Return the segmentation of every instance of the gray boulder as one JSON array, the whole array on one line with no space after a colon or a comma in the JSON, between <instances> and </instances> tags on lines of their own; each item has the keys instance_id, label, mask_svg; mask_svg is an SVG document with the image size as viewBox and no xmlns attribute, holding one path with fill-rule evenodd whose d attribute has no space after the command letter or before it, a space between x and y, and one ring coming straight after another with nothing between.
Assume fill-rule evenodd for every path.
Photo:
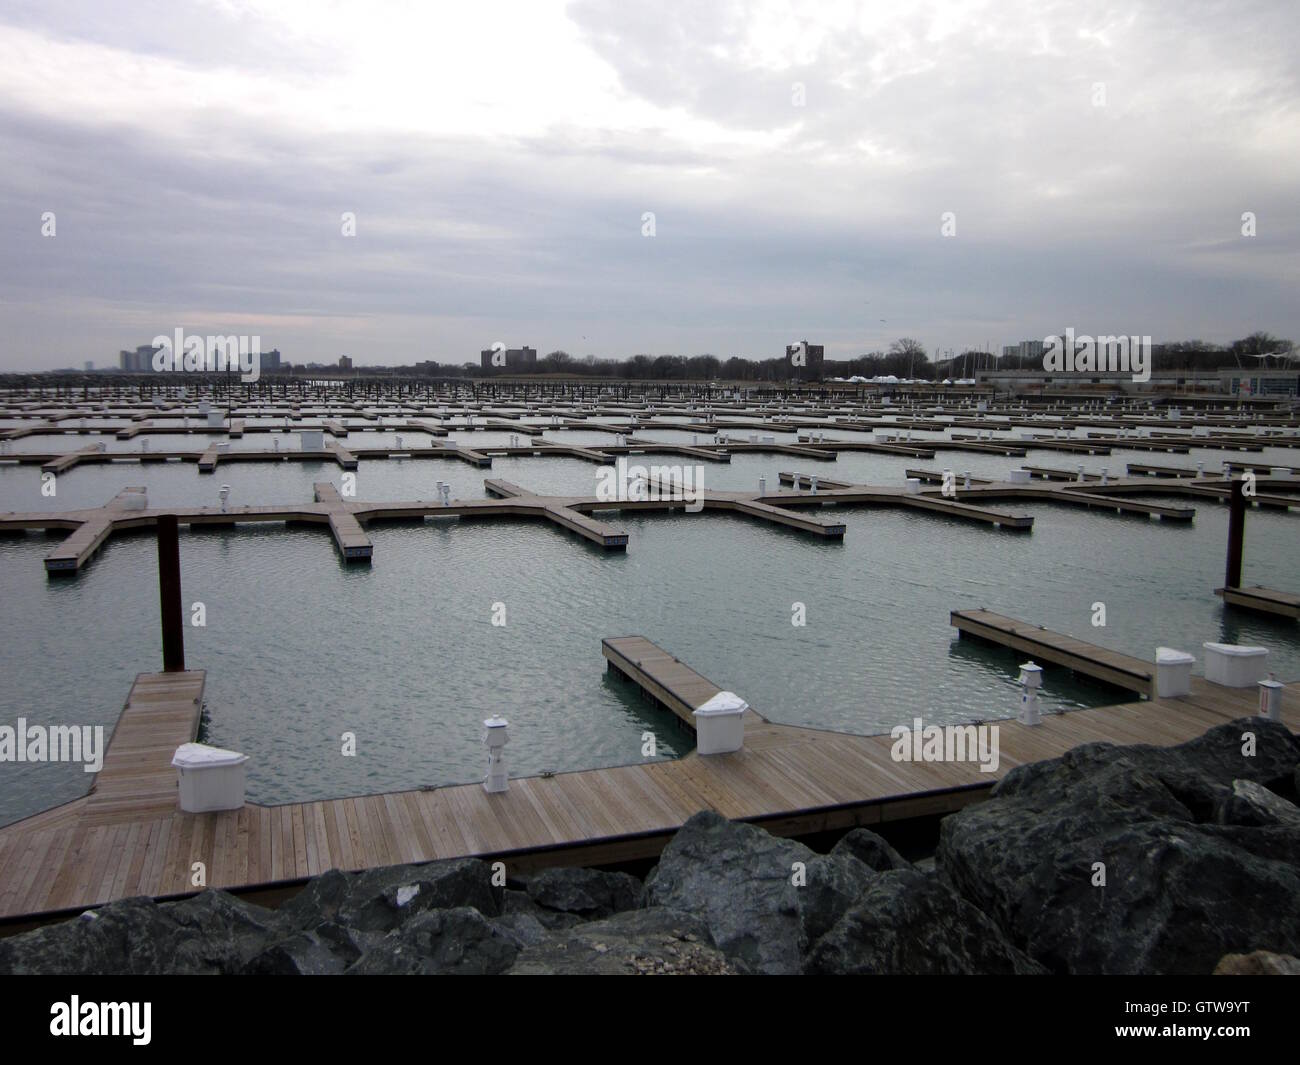
<instances>
[{"instance_id":1,"label":"gray boulder","mask_svg":"<svg viewBox=\"0 0 1300 1065\"><path fill-rule=\"evenodd\" d=\"M933 877L913 869L885 871L875 878L856 902L814 946L803 967L809 974L882 974L927 975L1040 973L1046 971L1014 947L990 919Z\"/></svg>"},{"instance_id":2,"label":"gray boulder","mask_svg":"<svg viewBox=\"0 0 1300 1065\"><path fill-rule=\"evenodd\" d=\"M842 837L831 850L831 854L848 854L862 862L871 869L880 872L901 869L909 869L913 866L897 852L884 838L864 828L855 828Z\"/></svg>"},{"instance_id":3,"label":"gray boulder","mask_svg":"<svg viewBox=\"0 0 1300 1065\"><path fill-rule=\"evenodd\" d=\"M487 916L500 915L503 889L492 886L490 865L475 859L457 859L423 864L387 867L364 872L351 878L345 898L339 901L335 916L339 923L351 929L366 932L388 932L426 910L472 907Z\"/></svg>"},{"instance_id":4,"label":"gray boulder","mask_svg":"<svg viewBox=\"0 0 1300 1065\"><path fill-rule=\"evenodd\" d=\"M368 950L347 970L347 974L453 974L490 975L506 972L520 950L514 939L496 927L477 910L465 906L448 909L429 909L406 920Z\"/></svg>"},{"instance_id":5,"label":"gray boulder","mask_svg":"<svg viewBox=\"0 0 1300 1065\"><path fill-rule=\"evenodd\" d=\"M1215 811L1215 819L1218 824L1261 827L1266 826L1288 826L1300 830L1300 808L1259 784L1249 780L1238 780L1232 782L1231 789L1221 800Z\"/></svg>"},{"instance_id":6,"label":"gray boulder","mask_svg":"<svg viewBox=\"0 0 1300 1065\"><path fill-rule=\"evenodd\" d=\"M548 910L577 915L585 919L602 918L637 907L642 888L641 882L629 874L592 869L562 867L549 869L520 878L530 899L539 906Z\"/></svg>"},{"instance_id":7,"label":"gray boulder","mask_svg":"<svg viewBox=\"0 0 1300 1065\"><path fill-rule=\"evenodd\" d=\"M798 973L809 944L833 926L877 874L853 856L844 853L821 856L797 842L773 836L754 826L730 822L714 811L704 811L691 817L670 842L646 882L642 900L644 906L661 906L696 915L704 921L712 940L728 957L759 973Z\"/></svg>"},{"instance_id":8,"label":"gray boulder","mask_svg":"<svg viewBox=\"0 0 1300 1065\"><path fill-rule=\"evenodd\" d=\"M193 898L161 905L146 897L120 900L66 921L0 940L0 973L91 974L216 974L236 971L281 933L274 911L247 904L224 892L207 889Z\"/></svg>"},{"instance_id":9,"label":"gray boulder","mask_svg":"<svg viewBox=\"0 0 1300 1065\"><path fill-rule=\"evenodd\" d=\"M1300 958L1290 955L1279 954L1264 950L1260 950L1247 954L1230 954L1223 957L1214 970L1214 975L1300 975Z\"/></svg>"},{"instance_id":10,"label":"gray boulder","mask_svg":"<svg viewBox=\"0 0 1300 1065\"><path fill-rule=\"evenodd\" d=\"M1222 725L1177 748L1088 744L1053 760L1016 768L993 790L991 799L943 819L938 857L943 874L967 900L994 920L1014 944L1053 971L1079 973L1209 973L1225 953L1266 949L1300 950L1300 911L1293 903L1300 889L1300 832L1286 825L1215 824L1215 811L1241 808L1234 781L1288 789L1300 749L1286 728L1257 717ZM1243 732L1254 736L1254 755L1243 753ZM1252 809L1260 809L1260 793L1249 787Z\"/></svg>"}]
</instances>

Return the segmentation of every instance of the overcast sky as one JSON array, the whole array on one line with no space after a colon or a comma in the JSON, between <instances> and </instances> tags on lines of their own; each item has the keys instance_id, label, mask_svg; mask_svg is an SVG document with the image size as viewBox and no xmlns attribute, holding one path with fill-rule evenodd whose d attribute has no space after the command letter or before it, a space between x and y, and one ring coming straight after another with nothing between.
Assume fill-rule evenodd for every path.
<instances>
[{"instance_id":1,"label":"overcast sky","mask_svg":"<svg viewBox=\"0 0 1300 1065\"><path fill-rule=\"evenodd\" d=\"M641 352L772 357L798 338L825 344L828 357L849 357L913 335L931 350L999 345L1062 330L1227 341L1259 328L1300 341L1300 6L1294 0L1142 3L906 2L710 3L706 0L420 3L248 0L142 0L120 3L0 0L0 369L116 364L116 352L174 331L257 335L291 361L464 362L494 342L618 358ZM1256 236L1241 235L1245 211L1255 212ZM343 212L355 213L356 236L343 236ZM43 213L54 212L55 236L42 236ZM942 235L945 211L955 215L955 236Z\"/></svg>"}]
</instances>

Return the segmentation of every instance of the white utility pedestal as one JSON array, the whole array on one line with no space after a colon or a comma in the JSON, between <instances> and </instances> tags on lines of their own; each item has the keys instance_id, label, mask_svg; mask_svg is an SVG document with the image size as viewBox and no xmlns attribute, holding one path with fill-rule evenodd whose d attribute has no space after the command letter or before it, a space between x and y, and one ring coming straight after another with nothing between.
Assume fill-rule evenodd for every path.
<instances>
[{"instance_id":1,"label":"white utility pedestal","mask_svg":"<svg viewBox=\"0 0 1300 1065\"><path fill-rule=\"evenodd\" d=\"M1021 664L1019 680L1022 686L1021 708L1018 719L1023 725L1034 726L1041 724L1041 715L1038 705L1037 692L1042 683L1042 667L1031 661Z\"/></svg>"},{"instance_id":2,"label":"white utility pedestal","mask_svg":"<svg viewBox=\"0 0 1300 1065\"><path fill-rule=\"evenodd\" d=\"M1262 647L1205 642L1203 646L1205 650L1205 676L1208 681L1229 687L1252 687L1264 677L1268 650Z\"/></svg>"},{"instance_id":3,"label":"white utility pedestal","mask_svg":"<svg viewBox=\"0 0 1300 1065\"><path fill-rule=\"evenodd\" d=\"M1191 673L1195 660L1194 655L1167 647L1157 647L1156 654L1155 694L1159 698L1181 697L1190 694L1191 686Z\"/></svg>"},{"instance_id":4,"label":"white utility pedestal","mask_svg":"<svg viewBox=\"0 0 1300 1065\"><path fill-rule=\"evenodd\" d=\"M490 793L498 793L508 791L508 772L504 759L504 748L509 741L507 720L496 715L484 721L484 733L481 741L488 750L488 770L483 783L484 789Z\"/></svg>"},{"instance_id":5,"label":"white utility pedestal","mask_svg":"<svg viewBox=\"0 0 1300 1065\"><path fill-rule=\"evenodd\" d=\"M1281 721L1282 697L1284 685L1276 680L1274 674L1270 673L1268 678L1259 681L1259 702L1258 715L1274 721Z\"/></svg>"},{"instance_id":6,"label":"white utility pedestal","mask_svg":"<svg viewBox=\"0 0 1300 1065\"><path fill-rule=\"evenodd\" d=\"M178 769L179 797L180 810L189 813L197 813L241 809L245 803L246 767L248 755L197 743L186 743L177 748L171 764Z\"/></svg>"},{"instance_id":7,"label":"white utility pedestal","mask_svg":"<svg viewBox=\"0 0 1300 1065\"><path fill-rule=\"evenodd\" d=\"M697 754L709 755L735 752L742 749L744 734L743 714L749 709L747 702L733 692L720 691L693 711L697 736Z\"/></svg>"}]
</instances>

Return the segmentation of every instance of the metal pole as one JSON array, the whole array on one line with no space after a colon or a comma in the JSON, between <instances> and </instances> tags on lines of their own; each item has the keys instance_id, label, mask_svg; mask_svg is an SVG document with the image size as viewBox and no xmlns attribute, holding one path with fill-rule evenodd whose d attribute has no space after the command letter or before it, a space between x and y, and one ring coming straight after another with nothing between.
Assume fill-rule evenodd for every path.
<instances>
[{"instance_id":1,"label":"metal pole","mask_svg":"<svg viewBox=\"0 0 1300 1065\"><path fill-rule=\"evenodd\" d=\"M157 520L157 540L163 657L163 672L185 672L183 616L177 515L164 513Z\"/></svg>"},{"instance_id":2,"label":"metal pole","mask_svg":"<svg viewBox=\"0 0 1300 1065\"><path fill-rule=\"evenodd\" d=\"M1233 478L1230 483L1228 544L1225 580L1225 588L1239 588L1241 584L1241 575L1243 555L1244 527L1246 503L1242 478Z\"/></svg>"}]
</instances>

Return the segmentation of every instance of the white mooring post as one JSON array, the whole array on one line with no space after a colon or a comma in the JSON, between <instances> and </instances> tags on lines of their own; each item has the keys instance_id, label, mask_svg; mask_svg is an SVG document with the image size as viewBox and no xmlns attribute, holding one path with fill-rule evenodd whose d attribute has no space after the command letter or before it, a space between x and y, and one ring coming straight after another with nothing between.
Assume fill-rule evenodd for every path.
<instances>
[{"instance_id":1,"label":"white mooring post","mask_svg":"<svg viewBox=\"0 0 1300 1065\"><path fill-rule=\"evenodd\" d=\"M482 742L488 751L488 770L482 785L488 793L506 792L508 788L508 772L504 758L504 748L509 741L508 732L508 721L500 716L495 715L483 721L484 729Z\"/></svg>"},{"instance_id":2,"label":"white mooring post","mask_svg":"<svg viewBox=\"0 0 1300 1065\"><path fill-rule=\"evenodd\" d=\"M760 497L765 495L766 479L764 476L759 476L758 490Z\"/></svg>"},{"instance_id":3,"label":"white mooring post","mask_svg":"<svg viewBox=\"0 0 1300 1065\"><path fill-rule=\"evenodd\" d=\"M1042 682L1042 668L1031 661L1021 665L1019 681L1022 686L1021 707L1018 719L1022 724L1033 726L1041 724L1041 716L1038 704L1037 692Z\"/></svg>"},{"instance_id":4,"label":"white mooring post","mask_svg":"<svg viewBox=\"0 0 1300 1065\"><path fill-rule=\"evenodd\" d=\"M231 491L231 486L228 484L221 484L219 491L219 498L222 513L227 513L227 504Z\"/></svg>"},{"instance_id":5,"label":"white mooring post","mask_svg":"<svg viewBox=\"0 0 1300 1065\"><path fill-rule=\"evenodd\" d=\"M1259 715L1273 721L1281 721L1282 697L1284 685L1276 680L1275 674L1270 672L1267 678L1259 681Z\"/></svg>"}]
</instances>

